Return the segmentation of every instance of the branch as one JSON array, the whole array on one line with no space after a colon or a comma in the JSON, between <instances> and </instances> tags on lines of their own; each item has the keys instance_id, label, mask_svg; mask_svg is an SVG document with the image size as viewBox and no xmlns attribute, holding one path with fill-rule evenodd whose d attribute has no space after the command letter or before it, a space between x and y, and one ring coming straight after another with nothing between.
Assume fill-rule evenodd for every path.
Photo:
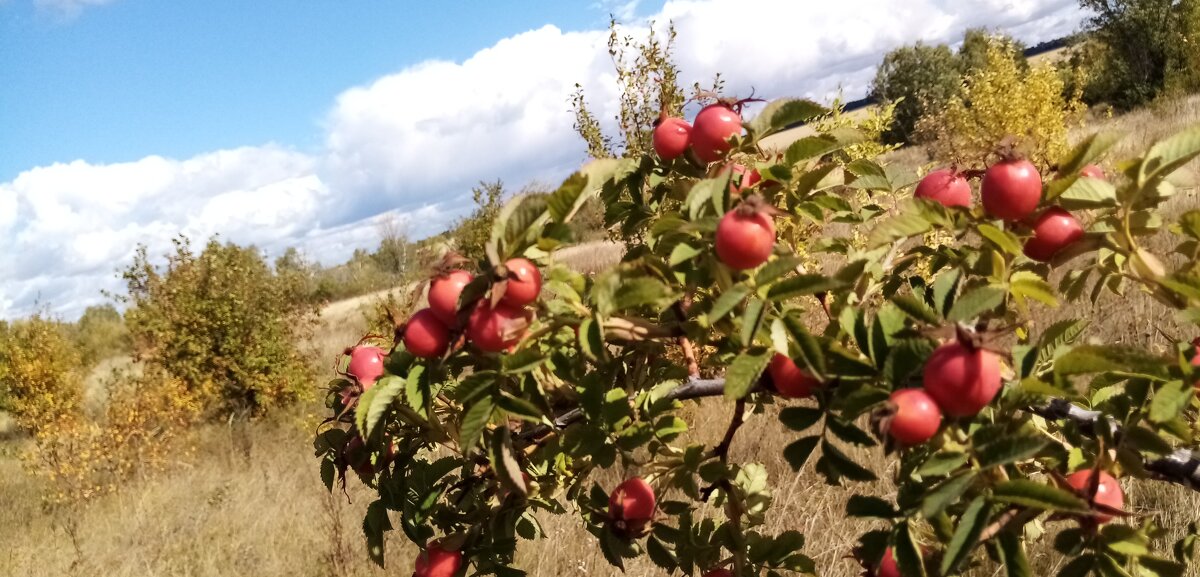
<instances>
[{"instance_id":1,"label":"branch","mask_svg":"<svg viewBox=\"0 0 1200 577\"><path fill-rule=\"evenodd\" d=\"M736 403L733 416L724 437L718 446L713 449L713 456L718 458L723 462L727 462L728 453L737 431L744 423L745 401L740 398Z\"/></svg>"}]
</instances>

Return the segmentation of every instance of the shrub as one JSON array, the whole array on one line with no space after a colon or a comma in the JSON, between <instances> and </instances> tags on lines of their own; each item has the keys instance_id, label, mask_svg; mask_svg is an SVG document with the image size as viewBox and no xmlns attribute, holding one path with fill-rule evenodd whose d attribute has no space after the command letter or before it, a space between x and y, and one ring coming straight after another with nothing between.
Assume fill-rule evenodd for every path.
<instances>
[{"instance_id":1,"label":"shrub","mask_svg":"<svg viewBox=\"0 0 1200 577\"><path fill-rule=\"evenodd\" d=\"M70 327L39 312L28 318L15 321L0 328L0 408L11 413L22 430L35 433L57 418L77 414L82 396L81 359L69 336Z\"/></svg>"},{"instance_id":2,"label":"shrub","mask_svg":"<svg viewBox=\"0 0 1200 577\"><path fill-rule=\"evenodd\" d=\"M916 123L930 111L940 110L959 89L961 76L958 61L947 46L918 44L898 48L888 53L878 67L870 95L880 101L895 104L894 122L884 135L884 141L891 143L911 143L917 138Z\"/></svg>"},{"instance_id":3,"label":"shrub","mask_svg":"<svg viewBox=\"0 0 1200 577\"><path fill-rule=\"evenodd\" d=\"M1055 70L1048 66L1037 66L1023 72L1013 57L1012 48L994 41L987 51L987 64L966 77L961 92L952 98L942 110L922 117L918 128L930 142L935 156L965 166L980 166L988 161L998 143L1010 137L1015 138L1019 148L1037 164L1047 167L1067 150L1068 121L1082 111L1082 104L1076 99L1065 99L1063 95L1063 81Z\"/></svg>"},{"instance_id":4,"label":"shrub","mask_svg":"<svg viewBox=\"0 0 1200 577\"><path fill-rule=\"evenodd\" d=\"M453 225L449 234L455 250L468 259L476 261L484 259L484 247L491 234L493 223L500 210L505 195L504 186L500 179L493 182L481 182L471 190L475 208L471 214L460 219Z\"/></svg>"},{"instance_id":5,"label":"shrub","mask_svg":"<svg viewBox=\"0 0 1200 577\"><path fill-rule=\"evenodd\" d=\"M1095 72L1089 75L1092 83L1086 92L1089 104L1103 101L1123 109L1129 109L1154 99L1169 89L1193 91L1200 88L1200 58L1196 43L1200 37L1200 3L1195 0L1080 0L1080 4L1094 15L1087 21L1092 38L1104 48L1090 53L1094 58L1085 66Z\"/></svg>"},{"instance_id":6,"label":"shrub","mask_svg":"<svg viewBox=\"0 0 1200 577\"><path fill-rule=\"evenodd\" d=\"M88 367L106 359L131 353L131 339L122 316L112 304L89 306L74 325L74 339L81 355L83 366Z\"/></svg>"},{"instance_id":7,"label":"shrub","mask_svg":"<svg viewBox=\"0 0 1200 577\"><path fill-rule=\"evenodd\" d=\"M207 409L221 413L246 411L259 412L288 403L304 394L309 372L295 347L311 327L314 312L292 288L271 270L257 250L211 240L199 255L194 254L186 237L174 240L174 253L167 255L167 267L161 270L150 263L145 246L139 247L134 262L124 271L130 308L126 317L137 357L183 382L188 392L198 398Z\"/></svg>"}]
</instances>

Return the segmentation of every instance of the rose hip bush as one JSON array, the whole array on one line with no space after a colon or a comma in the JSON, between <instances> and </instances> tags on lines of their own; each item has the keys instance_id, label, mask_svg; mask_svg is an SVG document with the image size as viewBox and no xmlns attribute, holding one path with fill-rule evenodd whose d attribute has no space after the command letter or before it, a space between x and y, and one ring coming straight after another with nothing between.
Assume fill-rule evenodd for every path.
<instances>
[{"instance_id":1,"label":"rose hip bush","mask_svg":"<svg viewBox=\"0 0 1200 577\"><path fill-rule=\"evenodd\" d=\"M866 482L883 475L852 460L848 446L878 447L899 461L887 470L898 488L892 500L856 494L845 503L847 515L877 520L851 552L869 575L954 575L990 560L1011 576L1031 575L1027 541L1043 535L1062 556L1059 575L1182 575L1193 553L1195 531L1170 544L1154 519L1127 510L1118 482L1200 484L1190 448L1196 429L1197 349L1184 334L1167 354L1096 342L1084 318L1045 322L1050 309L1070 300L1097 299L1105 292L1145 291L1193 325L1200 322L1200 210L1168 223L1157 207L1176 193L1171 174L1200 154L1200 128L1184 131L1123 162L1103 158L1117 137L1095 134L1051 167L1029 164L1007 150L989 167L934 172L921 197L912 197L916 179L872 161L834 162L837 152L862 140L849 128L802 138L777 155L759 152L760 139L826 112L813 102L782 99L742 125L740 104L726 101L700 112L686 152L592 161L549 196L519 196L502 208L474 274L437 271L431 307L399 325L377 382L359 382L351 370L329 384L330 417L314 442L328 488L352 479L376 490L363 524L371 556L382 564L385 532L398 531L423 549L415 564L419 575L525 574L512 564L518 540L544 538L537 513L578 515L613 566L645 554L668 575L773 575L818 573L797 530L768 531L773 482L763 464L742 461L730 447L747 413L778 404L778 434L792 437L782 454L797 471L808 464L831 484ZM592 278L555 263L554 251L572 243L570 222L584 203L595 197L606 206L606 225L628 245L621 264ZM806 253L823 256L824 270L810 270L774 226L788 218L858 235L806 238ZM688 402L714 396L703 409L731 415L723 437L682 442ZM1140 243L1155 232L1177 236L1176 258L1154 254ZM619 465L630 473L619 486L601 486L591 474ZM731 161L759 174L760 180L731 188ZM928 246L920 240L936 230L951 242ZM1086 166L1098 162L1114 168L1110 181ZM1030 243L1050 243L1032 259L1024 249ZM1066 222L1048 226L1041 213ZM1024 530L1054 524L1056 531Z\"/></svg>"}]
</instances>

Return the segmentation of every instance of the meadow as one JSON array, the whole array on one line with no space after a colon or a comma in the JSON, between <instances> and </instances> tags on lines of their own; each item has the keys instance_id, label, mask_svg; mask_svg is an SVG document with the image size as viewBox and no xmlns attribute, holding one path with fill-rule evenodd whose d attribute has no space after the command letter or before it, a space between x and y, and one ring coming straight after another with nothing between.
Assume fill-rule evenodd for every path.
<instances>
[{"instance_id":1,"label":"meadow","mask_svg":"<svg viewBox=\"0 0 1200 577\"><path fill-rule=\"evenodd\" d=\"M359 525L370 493L354 479L330 495L322 486L311 448L312 431L323 408L314 401L259 421L203 424L188 440L190 448L165 473L139 479L84 508L49 511L40 506L41 485L24 472L16 456L25 441L11 437L0 446L0 576L103 575L107 577L253 575L306 577L409 574L415 549L397 533L389 535L386 571L369 563ZM845 517L845 498L854 491L889 497L889 462L878 448L854 450L853 457L874 469L883 481L846 488L827 486L810 465L794 473L780 454L789 440L770 409L750 419L731 449L739 460L764 462L776 488L769 529L797 529L808 537L804 550L829 577L860 575L856 563L845 558L867 521ZM1131 292L1124 299L1106 294L1094 307L1086 302L1062 307L1051 314L1093 319L1089 334L1108 341L1166 348L1169 337L1184 337L1172 316L1141 293ZM568 516L542 519L548 538L522 545L518 561L534 575L616 575L579 522ZM1102 128L1129 134L1110 158L1119 158L1187 125L1200 122L1200 97L1163 103L1116 118L1096 116L1075 130L1075 139ZM370 314L382 295L378 294L333 303L324 310L314 338L305 344L328 367L339 352L366 332ZM1164 483L1144 483L1127 491L1129 508L1140 515L1154 515L1170 530L1179 531L1200 511L1200 493ZM584 273L602 270L620 258L621 246L595 243L566 250L557 257ZM729 418L720 399L693 404L690 437L712 440L720 437ZM104 373L128 362L116 359L103 364L89 380L90 398L102 403ZM1182 190L1166 210L1169 217L1200 206L1195 188ZM916 167L928 161L922 148L910 148L891 154L887 161ZM1054 574L1057 556L1031 550L1035 575ZM631 565L628 575L660 575L647 559ZM604 472L598 480L608 487L623 475L617 470ZM994 575L996 568L980 567L972 575Z\"/></svg>"}]
</instances>

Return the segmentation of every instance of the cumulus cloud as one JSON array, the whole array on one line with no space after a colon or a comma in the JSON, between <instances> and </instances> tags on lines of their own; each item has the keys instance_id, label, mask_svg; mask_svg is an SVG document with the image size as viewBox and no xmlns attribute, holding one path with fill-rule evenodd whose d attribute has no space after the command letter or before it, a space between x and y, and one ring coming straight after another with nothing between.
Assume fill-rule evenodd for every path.
<instances>
[{"instance_id":1,"label":"cumulus cloud","mask_svg":"<svg viewBox=\"0 0 1200 577\"><path fill-rule=\"evenodd\" d=\"M438 232L454 218L470 210L470 188L479 181L501 178L514 189L531 180L555 183L585 160L586 149L573 131L569 95L582 84L595 114L611 124L617 98L604 30L566 31L547 26L505 38L462 62L427 61L342 92L333 103L323 125L323 148L308 154L273 145L217 151L182 160L153 156L130 162L99 165L80 160L30 169L0 189L0 319L30 313L41 301L69 318L100 298L98 288L119 289L113 270L128 261L137 243L146 243L154 254L163 252L178 231L200 241L213 234L280 254L285 246L298 246L323 264L343 261L355 248L376 246L380 215L401 220L415 239ZM1072 33L1084 16L1074 0L850 0L834 4L775 0L670 0L651 19L660 27L673 20L678 32L676 54L684 84L706 83L720 71L732 95L831 97L841 89L849 99L865 95L876 63L889 48L915 41L955 43L967 27L984 26L1005 30L1030 43ZM37 0L40 4L79 8L106 0ZM601 0L611 10L633 14L637 1ZM643 37L646 30L631 26L629 33Z\"/></svg>"},{"instance_id":2,"label":"cumulus cloud","mask_svg":"<svg viewBox=\"0 0 1200 577\"><path fill-rule=\"evenodd\" d=\"M34 6L40 11L53 14L66 20L74 19L80 15L86 8L109 4L115 0L34 0Z\"/></svg>"}]
</instances>

